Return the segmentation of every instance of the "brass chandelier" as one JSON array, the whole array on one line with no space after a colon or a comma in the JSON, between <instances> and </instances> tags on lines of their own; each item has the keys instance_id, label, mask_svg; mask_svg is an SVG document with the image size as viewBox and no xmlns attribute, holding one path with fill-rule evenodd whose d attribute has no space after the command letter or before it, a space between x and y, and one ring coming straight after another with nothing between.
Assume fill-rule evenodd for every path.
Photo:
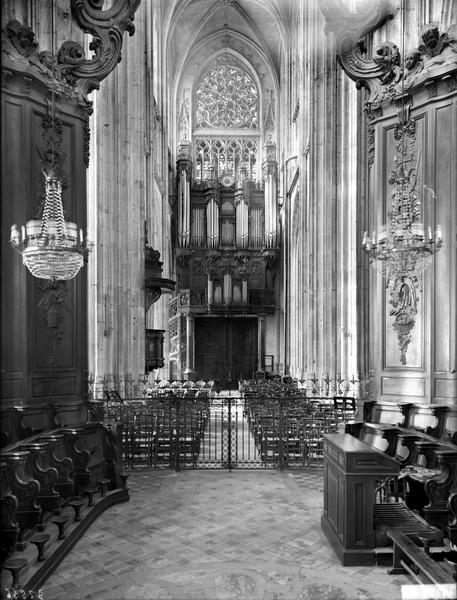
<instances>
[{"instance_id":1,"label":"brass chandelier","mask_svg":"<svg viewBox=\"0 0 457 600\"><path fill-rule=\"evenodd\" d=\"M437 225L433 235L430 225L425 232L425 225L421 220L421 205L418 188L417 175L417 167L420 160L410 156L403 150L401 155L394 158L395 167L388 181L393 186L391 210L387 213L391 224L385 224L379 227L378 232L373 231L371 238L365 231L362 244L372 263L386 280L386 286L393 287L399 279L409 277L415 281L421 281L425 270L430 264L433 254L441 248L443 242L441 225ZM401 125L402 131L400 135L404 136L407 125Z\"/></svg>"}]
</instances>

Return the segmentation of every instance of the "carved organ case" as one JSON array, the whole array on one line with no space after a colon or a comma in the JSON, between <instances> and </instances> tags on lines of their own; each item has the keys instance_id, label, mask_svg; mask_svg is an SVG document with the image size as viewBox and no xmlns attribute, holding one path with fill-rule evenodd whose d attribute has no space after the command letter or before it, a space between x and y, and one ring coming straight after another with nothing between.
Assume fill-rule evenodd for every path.
<instances>
[{"instance_id":1,"label":"carved organ case","mask_svg":"<svg viewBox=\"0 0 457 600\"><path fill-rule=\"evenodd\" d=\"M175 249L178 296L172 299L171 318L171 360L176 361L178 374L195 375L195 353L200 352L195 346L195 331L202 323L198 317L255 318L275 315L275 278L278 255L277 164L274 123L274 93L263 94L257 73L233 52L220 52L198 70L191 65L180 86L182 90L177 128L176 197L174 212L177 233ZM256 328L260 341L251 351L258 353L258 368L263 366L265 331L263 325ZM197 373L201 378L206 373Z\"/></svg>"}]
</instances>

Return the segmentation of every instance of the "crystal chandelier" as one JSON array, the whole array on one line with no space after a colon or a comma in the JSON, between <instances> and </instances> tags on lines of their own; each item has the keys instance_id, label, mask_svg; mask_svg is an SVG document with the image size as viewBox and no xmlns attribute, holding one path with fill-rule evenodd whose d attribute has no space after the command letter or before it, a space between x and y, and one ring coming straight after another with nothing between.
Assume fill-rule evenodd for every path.
<instances>
[{"instance_id":1,"label":"crystal chandelier","mask_svg":"<svg viewBox=\"0 0 457 600\"><path fill-rule=\"evenodd\" d=\"M50 168L44 172L45 182L45 201L41 220L29 220L19 233L16 225L12 225L10 242L12 246L22 254L23 261L33 276L44 279L57 280L66 280L74 278L83 264L86 250L84 242L82 229L78 230L77 225L64 219L61 195L62 191L62 182L54 173L54 169Z\"/></svg>"},{"instance_id":2,"label":"crystal chandelier","mask_svg":"<svg viewBox=\"0 0 457 600\"><path fill-rule=\"evenodd\" d=\"M27 267L32 275L38 278L53 280L69 280L76 276L83 264L88 251L88 245L84 242L82 229L78 230L77 224L65 220L63 211L62 198L62 180L58 173L58 163L64 155L55 146L55 129L56 125L55 106L55 71L56 59L54 46L55 42L55 8L53 0L51 6L51 53L52 57L51 80L50 135L50 147L45 160L42 156L44 164L43 173L45 181L45 200L41 220L29 220L19 233L16 223L11 228L10 242L14 249L22 254L23 262Z\"/></svg>"}]
</instances>

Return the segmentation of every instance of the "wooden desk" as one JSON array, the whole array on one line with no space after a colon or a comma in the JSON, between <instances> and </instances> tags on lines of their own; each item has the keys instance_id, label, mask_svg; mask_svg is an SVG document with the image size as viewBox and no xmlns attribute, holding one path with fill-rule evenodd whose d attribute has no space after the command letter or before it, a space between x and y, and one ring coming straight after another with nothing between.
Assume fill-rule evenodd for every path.
<instances>
[{"instance_id":1,"label":"wooden desk","mask_svg":"<svg viewBox=\"0 0 457 600\"><path fill-rule=\"evenodd\" d=\"M375 541L373 511L375 500L375 490L379 481L390 475L398 473L401 467L397 461L390 457L347 434L324 434L324 512L321 519L321 526L330 543L344 566L357 565L373 565L375 561Z\"/></svg>"}]
</instances>

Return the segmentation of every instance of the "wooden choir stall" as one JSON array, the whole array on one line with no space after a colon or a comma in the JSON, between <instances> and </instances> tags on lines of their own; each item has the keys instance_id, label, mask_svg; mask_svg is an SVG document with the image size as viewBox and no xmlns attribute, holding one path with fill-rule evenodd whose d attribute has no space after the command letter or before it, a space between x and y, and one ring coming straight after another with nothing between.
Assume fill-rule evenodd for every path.
<instances>
[{"instance_id":1,"label":"wooden choir stall","mask_svg":"<svg viewBox=\"0 0 457 600\"><path fill-rule=\"evenodd\" d=\"M418 405L411 403L366 402L364 406L364 421L346 423L345 433L324 435L324 509L321 520L322 529L343 565L362 565L385 564L386 555L393 565L392 573L405 572L423 583L455 584L457 573L457 439L457 411L446 405Z\"/></svg>"}]
</instances>

